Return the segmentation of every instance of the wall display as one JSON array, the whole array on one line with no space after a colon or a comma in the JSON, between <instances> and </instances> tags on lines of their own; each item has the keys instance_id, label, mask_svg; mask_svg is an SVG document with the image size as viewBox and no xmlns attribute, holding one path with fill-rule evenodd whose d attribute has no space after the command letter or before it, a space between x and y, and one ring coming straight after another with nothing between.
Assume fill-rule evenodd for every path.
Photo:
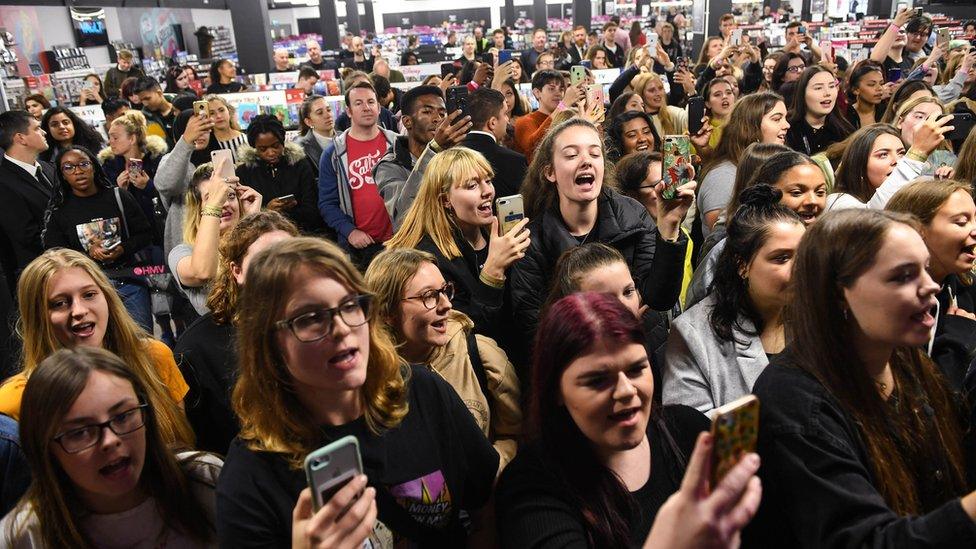
<instances>
[{"instance_id":1,"label":"wall display","mask_svg":"<svg viewBox=\"0 0 976 549\"><path fill-rule=\"evenodd\" d=\"M77 46L82 47L88 47L105 46L109 43L105 19L105 13L103 8L71 7L69 11L74 32Z\"/></svg>"},{"instance_id":2,"label":"wall display","mask_svg":"<svg viewBox=\"0 0 976 549\"><path fill-rule=\"evenodd\" d=\"M173 55L180 50L180 43L184 42L182 37L178 40L175 34L177 28L184 29L195 29L190 9L156 8L150 9L118 9L120 24L124 41L144 45L144 52L151 55L158 47L162 54L168 57ZM197 40L189 40L185 42L195 43ZM182 27L173 27L180 24Z\"/></svg>"},{"instance_id":3,"label":"wall display","mask_svg":"<svg viewBox=\"0 0 976 549\"><path fill-rule=\"evenodd\" d=\"M0 6L0 20L6 28L14 37L15 44L13 48L18 54L17 68L21 75L31 74L28 63L38 62L40 52L47 49L44 40L43 32L34 7L26 6Z\"/></svg>"}]
</instances>

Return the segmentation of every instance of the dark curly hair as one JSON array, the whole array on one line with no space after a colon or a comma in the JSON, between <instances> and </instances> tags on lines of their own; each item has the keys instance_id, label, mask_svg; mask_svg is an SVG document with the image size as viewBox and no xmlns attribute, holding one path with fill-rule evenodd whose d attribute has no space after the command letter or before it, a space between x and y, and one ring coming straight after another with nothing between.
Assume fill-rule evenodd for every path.
<instances>
[{"instance_id":1,"label":"dark curly hair","mask_svg":"<svg viewBox=\"0 0 976 549\"><path fill-rule=\"evenodd\" d=\"M651 118L647 113L640 111L628 111L620 114L612 120L606 131L605 140L607 151L607 161L615 162L628 153L624 150L623 141L623 129L626 124L636 119L641 119L645 121L650 129L654 139L654 145L652 149L660 151L662 145L662 141L655 127Z\"/></svg>"},{"instance_id":2,"label":"dark curly hair","mask_svg":"<svg viewBox=\"0 0 976 549\"><path fill-rule=\"evenodd\" d=\"M46 137L49 147L47 154L44 160L52 160L61 147L49 130L49 123L52 117L59 114L67 116L72 122L75 134L72 140L72 145L76 145L92 151L100 151L104 143L99 133L67 107L58 106L47 110L42 117L41 126L46 133Z\"/></svg>"}]
</instances>

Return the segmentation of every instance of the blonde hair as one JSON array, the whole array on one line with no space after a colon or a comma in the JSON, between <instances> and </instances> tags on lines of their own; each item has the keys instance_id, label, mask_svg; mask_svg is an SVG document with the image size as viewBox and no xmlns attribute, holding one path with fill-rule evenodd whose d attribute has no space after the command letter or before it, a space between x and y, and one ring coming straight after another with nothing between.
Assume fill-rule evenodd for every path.
<instances>
[{"instance_id":1,"label":"blonde hair","mask_svg":"<svg viewBox=\"0 0 976 549\"><path fill-rule=\"evenodd\" d=\"M213 170L213 164L209 162L197 167L192 175L191 182L184 195L183 241L193 246L199 229L203 200L200 189L201 184L212 176ZM239 211L244 212L239 198L237 196Z\"/></svg>"},{"instance_id":2,"label":"blonde hair","mask_svg":"<svg viewBox=\"0 0 976 549\"><path fill-rule=\"evenodd\" d=\"M673 135L678 133L676 123L672 117L668 108L667 99L667 94L663 94L664 98L661 108L656 114L661 124L662 135ZM657 82L664 90L664 83L658 74L651 72L639 74L632 82L632 88L644 101L644 93L646 89L651 82Z\"/></svg>"},{"instance_id":3,"label":"blonde hair","mask_svg":"<svg viewBox=\"0 0 976 549\"><path fill-rule=\"evenodd\" d=\"M400 315L400 304L403 300L406 287L410 280L416 275L422 264L429 263L436 265L435 257L427 252L411 248L386 249L375 257L367 269L365 275L365 281L374 296L372 310L379 320L383 321L394 336L399 336L396 322Z\"/></svg>"},{"instance_id":4,"label":"blonde hair","mask_svg":"<svg viewBox=\"0 0 976 549\"><path fill-rule=\"evenodd\" d=\"M334 279L354 293L369 295L361 274L337 245L319 238L298 237L288 240L258 254L249 266L247 283L242 290L237 314L238 328L239 376L233 391L232 405L241 423L240 437L252 451L280 454L293 469L300 470L305 456L321 442L320 426L309 417L309 411L298 399L293 380L277 343L277 326L298 276L309 272ZM366 380L359 392L368 429L374 434L396 427L408 412L407 403L409 368L397 352L390 335L373 314L368 318L369 346Z\"/></svg>"},{"instance_id":5,"label":"blonde hair","mask_svg":"<svg viewBox=\"0 0 976 549\"><path fill-rule=\"evenodd\" d=\"M241 265L250 246L263 235L275 231L283 231L294 237L300 235L297 227L283 215L274 211L266 210L245 217L220 241L218 267L206 305L211 312L215 324L224 324L232 322L235 311L239 302L240 287L233 275L232 264Z\"/></svg>"},{"instance_id":6,"label":"blonde hair","mask_svg":"<svg viewBox=\"0 0 976 549\"><path fill-rule=\"evenodd\" d=\"M131 136L135 136L137 145L140 151L145 155L147 148L147 122L145 116L139 111L130 109L126 111L120 116L112 121L110 127L120 126Z\"/></svg>"},{"instance_id":7,"label":"blonde hair","mask_svg":"<svg viewBox=\"0 0 976 549\"><path fill-rule=\"evenodd\" d=\"M386 244L387 248L415 248L425 235L429 236L442 254L449 259L461 257L461 251L454 238L453 231L455 225L444 205L444 200L452 187L459 185L471 177L494 178L494 172L485 158L479 152L463 147L453 147L437 154L428 164L416 197L406 214L400 228Z\"/></svg>"},{"instance_id":8,"label":"blonde hair","mask_svg":"<svg viewBox=\"0 0 976 549\"><path fill-rule=\"evenodd\" d=\"M49 301L50 283L55 274L65 269L78 268L86 273L104 296L109 314L102 347L118 355L143 381L154 402L160 403L159 415L161 432L168 442L179 442L192 445L194 437L183 413L179 409L159 375L147 349L151 338L130 316L113 285L94 261L78 251L62 248L54 248L45 252L29 264L21 274L18 285L19 318L17 322L17 331L23 339L22 365L25 376L29 377L40 362L64 346L57 338L50 320Z\"/></svg>"},{"instance_id":9,"label":"blonde hair","mask_svg":"<svg viewBox=\"0 0 976 549\"><path fill-rule=\"evenodd\" d=\"M237 119L235 107L228 102L224 97L214 94L204 95L203 100L208 102L208 104L213 101L217 101L223 104L228 109L229 115L229 127L236 131L241 131L239 123Z\"/></svg>"},{"instance_id":10,"label":"blonde hair","mask_svg":"<svg viewBox=\"0 0 976 549\"><path fill-rule=\"evenodd\" d=\"M901 130L900 125L904 122L904 118L914 109L920 105L929 103L939 106L941 110L941 114L946 114L947 110L944 104L938 98L931 96L921 96L909 100L902 103L897 110L893 124L899 129L899 136ZM947 139L940 143L937 149L951 150L951 142Z\"/></svg>"}]
</instances>

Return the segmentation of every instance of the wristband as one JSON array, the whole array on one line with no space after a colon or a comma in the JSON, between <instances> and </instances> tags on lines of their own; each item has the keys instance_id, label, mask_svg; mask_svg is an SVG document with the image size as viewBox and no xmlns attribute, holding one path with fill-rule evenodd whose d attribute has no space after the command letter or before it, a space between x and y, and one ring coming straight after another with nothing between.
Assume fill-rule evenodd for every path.
<instances>
[{"instance_id":1,"label":"wristband","mask_svg":"<svg viewBox=\"0 0 976 549\"><path fill-rule=\"evenodd\" d=\"M923 163L927 161L929 155L919 152L914 149L910 149L904 154L907 158Z\"/></svg>"},{"instance_id":2,"label":"wristband","mask_svg":"<svg viewBox=\"0 0 976 549\"><path fill-rule=\"evenodd\" d=\"M493 288L498 289L503 289L505 285L505 280L493 277L487 274L482 270L479 276L479 280L485 284Z\"/></svg>"},{"instance_id":3,"label":"wristband","mask_svg":"<svg viewBox=\"0 0 976 549\"><path fill-rule=\"evenodd\" d=\"M557 105L556 110L564 110L568 109L567 105L562 101L560 101Z\"/></svg>"},{"instance_id":4,"label":"wristband","mask_svg":"<svg viewBox=\"0 0 976 549\"><path fill-rule=\"evenodd\" d=\"M893 22L889 25L889 29L894 29L895 32L898 32L901 28L901 26Z\"/></svg>"},{"instance_id":5,"label":"wristband","mask_svg":"<svg viewBox=\"0 0 976 549\"><path fill-rule=\"evenodd\" d=\"M219 219L222 214L222 207L214 206L204 206L201 210L201 216L209 216L214 217Z\"/></svg>"},{"instance_id":6,"label":"wristband","mask_svg":"<svg viewBox=\"0 0 976 549\"><path fill-rule=\"evenodd\" d=\"M441 146L433 139L429 142L429 146L435 153L439 153L443 150Z\"/></svg>"}]
</instances>

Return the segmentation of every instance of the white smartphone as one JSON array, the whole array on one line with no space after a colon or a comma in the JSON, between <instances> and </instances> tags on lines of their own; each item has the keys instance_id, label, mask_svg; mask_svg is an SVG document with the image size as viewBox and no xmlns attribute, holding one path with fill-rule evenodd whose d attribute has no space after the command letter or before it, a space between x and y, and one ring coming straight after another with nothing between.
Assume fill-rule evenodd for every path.
<instances>
[{"instance_id":1,"label":"white smartphone","mask_svg":"<svg viewBox=\"0 0 976 549\"><path fill-rule=\"evenodd\" d=\"M306 458L304 464L308 484L312 492L314 507L317 512L337 492L357 475L362 474L363 470L358 441L355 436L346 436L311 453Z\"/></svg>"},{"instance_id":2,"label":"white smartphone","mask_svg":"<svg viewBox=\"0 0 976 549\"><path fill-rule=\"evenodd\" d=\"M231 178L236 177L235 168L233 161L232 151L223 149L211 151L211 160L215 170L218 162L221 158L225 158L227 161L224 165L222 170L219 176L226 178Z\"/></svg>"},{"instance_id":3,"label":"white smartphone","mask_svg":"<svg viewBox=\"0 0 976 549\"><path fill-rule=\"evenodd\" d=\"M501 230L502 235L506 234L521 220L525 217L523 198L521 194L497 198L496 201L496 210Z\"/></svg>"},{"instance_id":4,"label":"white smartphone","mask_svg":"<svg viewBox=\"0 0 976 549\"><path fill-rule=\"evenodd\" d=\"M742 41L742 29L734 29L731 35L730 44L736 46L740 45Z\"/></svg>"},{"instance_id":5,"label":"white smartphone","mask_svg":"<svg viewBox=\"0 0 976 549\"><path fill-rule=\"evenodd\" d=\"M659 39L658 35L654 32L648 33L648 38L647 45L648 53L652 58L656 58Z\"/></svg>"}]
</instances>

